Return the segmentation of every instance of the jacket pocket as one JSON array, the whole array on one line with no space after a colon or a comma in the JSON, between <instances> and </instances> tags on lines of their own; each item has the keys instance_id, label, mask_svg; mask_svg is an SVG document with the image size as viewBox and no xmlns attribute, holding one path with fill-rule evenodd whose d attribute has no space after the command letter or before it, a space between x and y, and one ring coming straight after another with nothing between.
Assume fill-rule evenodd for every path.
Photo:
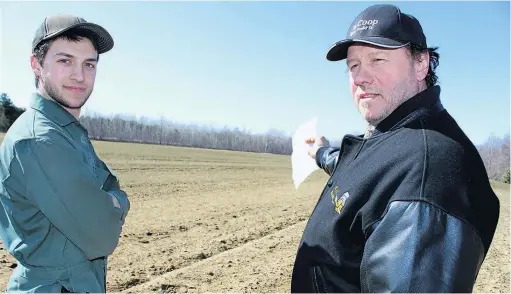
<instances>
[{"instance_id":1,"label":"jacket pocket","mask_svg":"<svg viewBox=\"0 0 511 294\"><path fill-rule=\"evenodd\" d=\"M319 266L314 266L312 269L312 279L313 285L312 285L315 292L320 293L329 293L326 289L326 284L321 270Z\"/></svg>"}]
</instances>

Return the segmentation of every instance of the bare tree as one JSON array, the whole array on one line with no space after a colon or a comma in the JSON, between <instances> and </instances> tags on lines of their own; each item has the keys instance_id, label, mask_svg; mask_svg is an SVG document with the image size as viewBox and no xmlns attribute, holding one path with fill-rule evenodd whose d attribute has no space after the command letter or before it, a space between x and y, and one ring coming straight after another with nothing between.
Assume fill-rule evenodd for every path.
<instances>
[{"instance_id":1,"label":"bare tree","mask_svg":"<svg viewBox=\"0 0 511 294\"><path fill-rule=\"evenodd\" d=\"M497 137L492 133L488 138L485 143L478 147L479 152L486 168L489 178L497 180L502 180L506 174L506 170L510 168L510 150L509 146L510 142L510 137L508 133L501 138Z\"/></svg>"},{"instance_id":2,"label":"bare tree","mask_svg":"<svg viewBox=\"0 0 511 294\"><path fill-rule=\"evenodd\" d=\"M0 131L5 132L8 130L9 126L9 121L6 116L3 108L4 107L0 108Z\"/></svg>"},{"instance_id":3,"label":"bare tree","mask_svg":"<svg viewBox=\"0 0 511 294\"><path fill-rule=\"evenodd\" d=\"M279 136L276 134L283 134L275 130L272 131L272 135L268 134L260 135L251 134L247 131L243 131L237 128L233 130L226 128L218 130L205 126L176 124L165 121L162 115L158 121L153 121L144 117L137 119L133 117L117 115L111 118L95 114L81 117L80 121L88 131L89 135L92 139L117 141L137 142L155 144L168 144L178 146L196 147L214 149L222 149L255 152L261 152L281 154L291 154L291 139L286 136Z\"/></svg>"}]
</instances>

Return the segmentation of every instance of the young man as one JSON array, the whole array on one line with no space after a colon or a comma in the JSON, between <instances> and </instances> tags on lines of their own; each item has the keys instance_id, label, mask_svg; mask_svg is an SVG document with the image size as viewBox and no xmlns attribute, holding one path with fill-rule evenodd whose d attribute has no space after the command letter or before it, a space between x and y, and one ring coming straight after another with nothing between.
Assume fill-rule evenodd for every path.
<instances>
[{"instance_id":1,"label":"young man","mask_svg":"<svg viewBox=\"0 0 511 294\"><path fill-rule=\"evenodd\" d=\"M422 28L415 18L390 5L375 5L364 10L349 27L346 39L335 44L326 55L329 61L346 60L354 104L369 125L366 135L344 137L340 148L332 148L326 139L317 140L309 152L319 165L331 176L309 220L300 243L292 276L291 292L471 292L481 265L490 247L499 217L499 202L490 185L485 168L477 150L447 111L442 106L434 70L438 63L436 48L428 48Z\"/></svg>"},{"instance_id":2,"label":"young man","mask_svg":"<svg viewBox=\"0 0 511 294\"><path fill-rule=\"evenodd\" d=\"M130 204L126 194L120 188L118 178L97 156L85 130L78 120L81 109L93 91L99 55L112 49L114 43L108 32L100 26L71 15L56 15L45 19L35 34L30 61L34 73L37 92L33 96L31 107L16 120L7 133L0 147L0 235L5 246L18 262L8 283L7 291L38 292L106 292L107 257L115 250Z\"/></svg>"}]
</instances>

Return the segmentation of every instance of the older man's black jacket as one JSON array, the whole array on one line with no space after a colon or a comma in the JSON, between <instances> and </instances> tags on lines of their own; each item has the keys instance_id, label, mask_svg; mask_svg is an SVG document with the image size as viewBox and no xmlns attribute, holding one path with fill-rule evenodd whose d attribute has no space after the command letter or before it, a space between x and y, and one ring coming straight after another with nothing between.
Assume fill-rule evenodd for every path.
<instances>
[{"instance_id":1,"label":"older man's black jacket","mask_svg":"<svg viewBox=\"0 0 511 294\"><path fill-rule=\"evenodd\" d=\"M317 164L331 175L311 215L300 242L292 275L291 292L471 292L479 270L491 244L499 216L499 202L490 185L485 168L476 148L440 103L440 87L434 86L409 99L378 125L372 137L364 139L360 136L345 135L340 148L320 148L316 156Z\"/></svg>"}]
</instances>

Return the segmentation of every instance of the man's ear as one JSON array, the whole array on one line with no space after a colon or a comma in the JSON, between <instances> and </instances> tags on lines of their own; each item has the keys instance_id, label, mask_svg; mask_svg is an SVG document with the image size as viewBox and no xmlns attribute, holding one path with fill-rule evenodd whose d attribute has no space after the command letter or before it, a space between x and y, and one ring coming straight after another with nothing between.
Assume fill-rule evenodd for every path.
<instances>
[{"instance_id":1,"label":"man's ear","mask_svg":"<svg viewBox=\"0 0 511 294\"><path fill-rule=\"evenodd\" d=\"M30 62L32 69L34 73L37 77L41 77L41 70L42 66L34 55L31 55L30 58Z\"/></svg>"},{"instance_id":2,"label":"man's ear","mask_svg":"<svg viewBox=\"0 0 511 294\"><path fill-rule=\"evenodd\" d=\"M424 80L425 80L429 70L429 61L430 59L429 52L425 52L420 54L415 61L415 67L418 81L420 82Z\"/></svg>"}]
</instances>

